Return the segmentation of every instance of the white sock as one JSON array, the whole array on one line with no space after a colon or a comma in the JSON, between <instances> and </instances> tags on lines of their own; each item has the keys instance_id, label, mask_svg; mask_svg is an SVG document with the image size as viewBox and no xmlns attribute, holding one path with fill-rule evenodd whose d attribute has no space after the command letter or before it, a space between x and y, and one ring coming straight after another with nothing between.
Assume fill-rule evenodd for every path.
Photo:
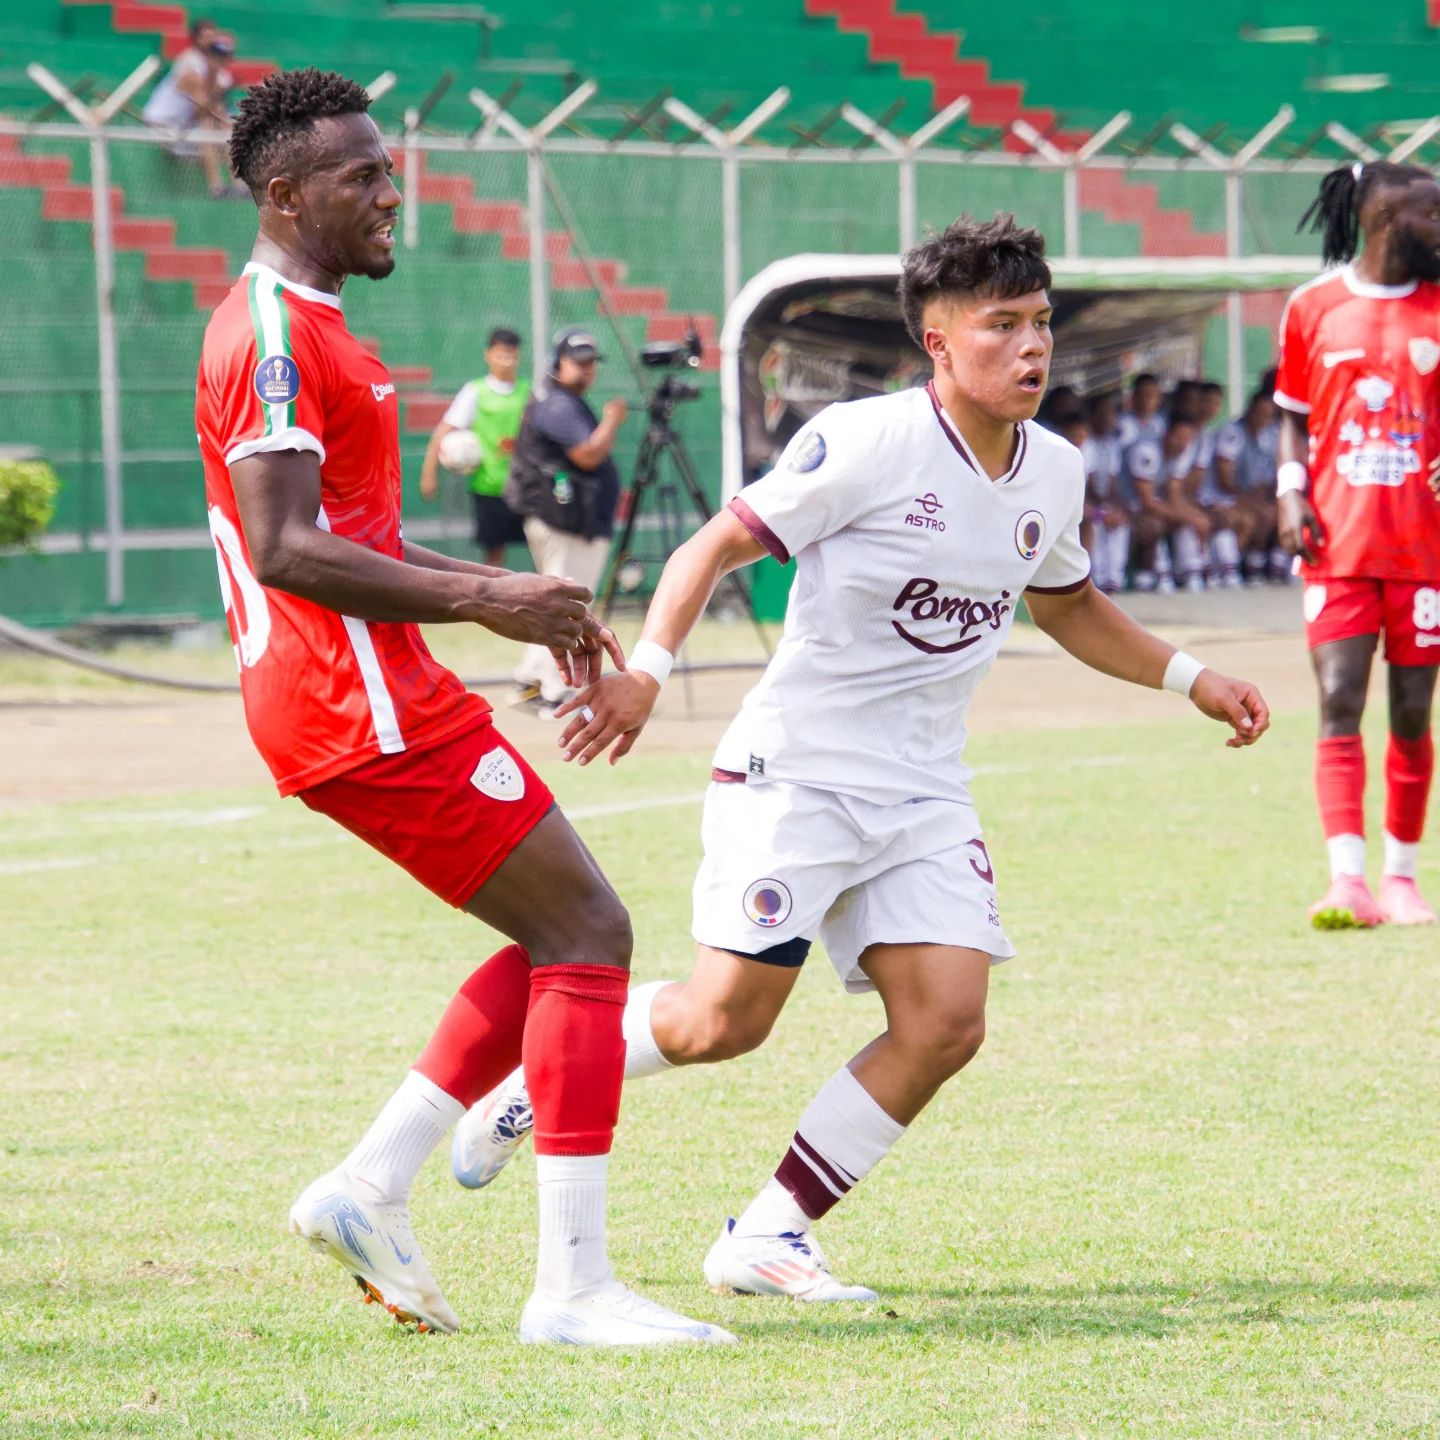
<instances>
[{"instance_id":1,"label":"white sock","mask_svg":"<svg viewBox=\"0 0 1440 1440\"><path fill-rule=\"evenodd\" d=\"M1364 836L1352 834L1342 834L1327 838L1326 845L1332 880L1345 876L1365 876L1366 850Z\"/></svg>"},{"instance_id":2,"label":"white sock","mask_svg":"<svg viewBox=\"0 0 1440 1440\"><path fill-rule=\"evenodd\" d=\"M1402 877L1414 879L1417 873L1417 863L1420 846L1418 842L1402 842L1386 831L1384 835L1384 875Z\"/></svg>"},{"instance_id":3,"label":"white sock","mask_svg":"<svg viewBox=\"0 0 1440 1440\"><path fill-rule=\"evenodd\" d=\"M1131 528L1128 523L1105 532L1105 545L1109 552L1108 578L1110 583L1118 588L1124 588L1131 545Z\"/></svg>"},{"instance_id":4,"label":"white sock","mask_svg":"<svg viewBox=\"0 0 1440 1440\"><path fill-rule=\"evenodd\" d=\"M550 1297L563 1300L601 1284L612 1276L605 1244L607 1155L581 1157L536 1155L540 1221L536 1290Z\"/></svg>"},{"instance_id":5,"label":"white sock","mask_svg":"<svg viewBox=\"0 0 1440 1440\"><path fill-rule=\"evenodd\" d=\"M411 1070L344 1163L346 1171L370 1185L382 1200L405 1200L424 1160L466 1110L461 1103L417 1071Z\"/></svg>"},{"instance_id":6,"label":"white sock","mask_svg":"<svg viewBox=\"0 0 1440 1440\"><path fill-rule=\"evenodd\" d=\"M673 982L661 979L630 989L622 1020L622 1031L627 1047L624 1072L625 1079L640 1078L657 1074L675 1067L661 1052L651 1027L651 1011L656 995Z\"/></svg>"},{"instance_id":7,"label":"white sock","mask_svg":"<svg viewBox=\"0 0 1440 1440\"><path fill-rule=\"evenodd\" d=\"M772 1180L736 1222L735 1232L742 1235L773 1234L808 1228L863 1179L903 1135L906 1128L890 1118L846 1066L826 1082L802 1116L788 1152ZM773 1191L784 1191L788 1207Z\"/></svg>"}]
</instances>

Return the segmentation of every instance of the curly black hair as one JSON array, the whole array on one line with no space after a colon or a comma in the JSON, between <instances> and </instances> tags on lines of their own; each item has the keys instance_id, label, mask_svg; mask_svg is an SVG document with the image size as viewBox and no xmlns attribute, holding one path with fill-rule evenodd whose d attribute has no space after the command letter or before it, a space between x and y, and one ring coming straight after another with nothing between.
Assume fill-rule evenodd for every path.
<instances>
[{"instance_id":1,"label":"curly black hair","mask_svg":"<svg viewBox=\"0 0 1440 1440\"><path fill-rule=\"evenodd\" d=\"M1050 286L1052 274L1045 260L1045 239L1038 230L1019 226L1012 212L998 212L990 222L980 222L962 214L941 233L932 235L904 255L899 293L906 328L917 345L923 345L923 310L928 301L941 293L963 298L1015 298Z\"/></svg>"},{"instance_id":2,"label":"curly black hair","mask_svg":"<svg viewBox=\"0 0 1440 1440\"><path fill-rule=\"evenodd\" d=\"M272 178L278 174L299 175L309 165L314 122L320 118L368 112L370 97L364 88L339 73L308 69L275 72L248 90L239 105L228 146L231 171L247 185L259 204Z\"/></svg>"},{"instance_id":3,"label":"curly black hair","mask_svg":"<svg viewBox=\"0 0 1440 1440\"><path fill-rule=\"evenodd\" d=\"M1351 261L1357 253L1360 235L1360 212L1374 190L1385 187L1403 188L1420 181L1433 179L1430 172L1418 166L1382 161L1344 166L1330 172L1323 178L1318 196L1301 219L1296 233L1303 233L1307 228L1322 235L1323 262L1328 265Z\"/></svg>"}]
</instances>

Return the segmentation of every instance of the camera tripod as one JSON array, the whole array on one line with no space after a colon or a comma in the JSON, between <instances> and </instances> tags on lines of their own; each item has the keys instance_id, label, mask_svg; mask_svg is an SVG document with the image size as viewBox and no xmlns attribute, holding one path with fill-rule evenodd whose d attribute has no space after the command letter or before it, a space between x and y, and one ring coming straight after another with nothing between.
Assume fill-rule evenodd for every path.
<instances>
[{"instance_id":1,"label":"camera tripod","mask_svg":"<svg viewBox=\"0 0 1440 1440\"><path fill-rule=\"evenodd\" d=\"M647 403L648 424L637 453L624 521L611 554L608 577L601 591L599 607L602 618L608 619L618 589L622 576L629 566L665 562L686 538L681 491L674 480L676 474L692 511L707 522L713 515L684 441L672 424L674 408L692 390L666 375ZM657 557L637 556L633 548L637 523L652 495L661 554ZM755 616L750 594L737 573L724 577L752 624L767 657L772 653L768 638ZM668 468L662 463L668 454L672 463Z\"/></svg>"}]
</instances>

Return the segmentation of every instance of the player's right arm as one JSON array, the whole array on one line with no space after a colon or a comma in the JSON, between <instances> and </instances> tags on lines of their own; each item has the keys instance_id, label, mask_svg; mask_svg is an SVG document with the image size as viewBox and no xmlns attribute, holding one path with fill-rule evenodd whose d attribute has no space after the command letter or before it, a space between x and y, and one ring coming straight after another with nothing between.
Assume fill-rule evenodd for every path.
<instances>
[{"instance_id":1,"label":"player's right arm","mask_svg":"<svg viewBox=\"0 0 1440 1440\"><path fill-rule=\"evenodd\" d=\"M659 698L660 681L641 667L647 650L667 667L703 613L720 578L769 554L783 564L808 546L848 526L875 504L875 455L885 451L886 434L838 405L823 412L793 438L774 470L750 486L670 557L647 614L640 644L632 650L627 672L602 678L561 707L558 716L574 715L558 741L567 759L587 764L615 742L612 764L631 750Z\"/></svg>"},{"instance_id":2,"label":"player's right arm","mask_svg":"<svg viewBox=\"0 0 1440 1440\"><path fill-rule=\"evenodd\" d=\"M1292 296L1285 309L1280 326L1280 353L1274 398L1281 417L1277 450L1277 519L1279 544L1290 554L1301 556L1307 563L1315 564L1326 540L1309 496L1309 416L1311 411L1308 303L1301 296Z\"/></svg>"},{"instance_id":3,"label":"player's right arm","mask_svg":"<svg viewBox=\"0 0 1440 1440\"><path fill-rule=\"evenodd\" d=\"M719 581L729 573L759 560L768 552L733 511L727 508L718 513L674 552L665 567L646 616L642 640L674 656L679 651L704 612ZM631 750L653 711L661 689L660 682L647 671L633 668L607 676L590 686L556 712L561 717L577 712L559 739L567 761L578 757L582 766L599 755L613 742L618 741L611 756L612 764Z\"/></svg>"},{"instance_id":4,"label":"player's right arm","mask_svg":"<svg viewBox=\"0 0 1440 1440\"><path fill-rule=\"evenodd\" d=\"M424 567L389 557L318 526L322 497L319 456L307 450L273 450L238 458L230 466L231 480L253 572L260 583L355 618L369 621L415 623L474 622L510 639L569 649L581 640L585 625L590 591L561 578L526 575L490 576Z\"/></svg>"}]
</instances>

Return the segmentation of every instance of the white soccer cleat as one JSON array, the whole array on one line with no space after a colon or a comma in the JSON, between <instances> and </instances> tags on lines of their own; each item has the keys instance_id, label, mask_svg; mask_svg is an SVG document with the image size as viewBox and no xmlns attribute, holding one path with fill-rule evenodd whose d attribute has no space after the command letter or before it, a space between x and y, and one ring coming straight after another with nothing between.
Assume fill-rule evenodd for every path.
<instances>
[{"instance_id":1,"label":"white soccer cleat","mask_svg":"<svg viewBox=\"0 0 1440 1440\"><path fill-rule=\"evenodd\" d=\"M737 1337L720 1327L685 1317L637 1294L613 1277L595 1288L568 1299L556 1299L535 1292L527 1303L521 1317L520 1338L526 1344L566 1344L609 1347L678 1344L735 1344Z\"/></svg>"},{"instance_id":2,"label":"white soccer cleat","mask_svg":"<svg viewBox=\"0 0 1440 1440\"><path fill-rule=\"evenodd\" d=\"M480 1189L492 1182L510 1160L533 1128L534 1118L522 1071L517 1069L514 1073L468 1111L457 1125L452 1142L452 1171L458 1183L469 1189Z\"/></svg>"},{"instance_id":3,"label":"white soccer cleat","mask_svg":"<svg viewBox=\"0 0 1440 1440\"><path fill-rule=\"evenodd\" d=\"M442 1296L415 1238L405 1202L377 1200L372 1188L340 1167L309 1185L290 1211L290 1232L306 1240L312 1249L330 1257L355 1278L367 1303L380 1303L401 1325L414 1325L419 1332L454 1333L459 1327L458 1318Z\"/></svg>"},{"instance_id":4,"label":"white soccer cleat","mask_svg":"<svg viewBox=\"0 0 1440 1440\"><path fill-rule=\"evenodd\" d=\"M704 1275L712 1290L757 1295L782 1295L806 1302L870 1302L878 1299L877 1293L866 1287L843 1285L834 1279L824 1254L815 1238L809 1232L761 1236L736 1236L734 1219L729 1219L704 1261Z\"/></svg>"}]
</instances>

